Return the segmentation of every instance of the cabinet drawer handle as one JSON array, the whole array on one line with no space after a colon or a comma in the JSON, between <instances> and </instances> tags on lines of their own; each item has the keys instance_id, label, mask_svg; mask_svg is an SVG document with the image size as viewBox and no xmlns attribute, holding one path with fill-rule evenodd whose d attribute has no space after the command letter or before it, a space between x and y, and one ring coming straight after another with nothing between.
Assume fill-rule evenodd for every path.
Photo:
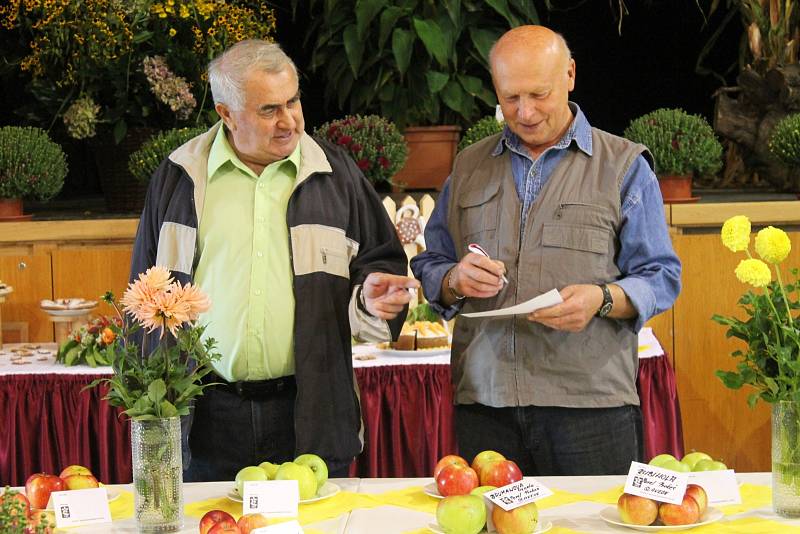
<instances>
[{"instance_id":1,"label":"cabinet drawer handle","mask_svg":"<svg viewBox=\"0 0 800 534\"><path fill-rule=\"evenodd\" d=\"M21 271L26 269L27 268L27 264L23 261L20 261L18 265L18 269Z\"/></svg>"}]
</instances>

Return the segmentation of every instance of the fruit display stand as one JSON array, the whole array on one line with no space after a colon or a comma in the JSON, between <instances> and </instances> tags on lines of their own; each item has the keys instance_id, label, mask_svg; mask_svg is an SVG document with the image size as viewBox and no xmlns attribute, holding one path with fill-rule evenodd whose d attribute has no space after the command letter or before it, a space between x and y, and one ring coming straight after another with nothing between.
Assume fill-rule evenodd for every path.
<instances>
[{"instance_id":1,"label":"fruit display stand","mask_svg":"<svg viewBox=\"0 0 800 534\"><path fill-rule=\"evenodd\" d=\"M435 527L435 512L439 499L425 494L423 488L432 478L388 479L350 479L333 479L342 491L328 499L300 506L298 520L307 534L428 534L430 525ZM600 515L615 506L625 480L625 476L596 476L592 477L537 477L537 481L553 491L554 495L538 502L540 526L551 525L550 533L557 534L595 534L637 532L629 528L608 524ZM771 509L770 473L742 473L736 475L740 484L742 504L719 508L723 517L697 531L706 534L744 532L785 533L800 532L800 520L789 520L776 516ZM237 517L241 514L241 504L225 498L233 482L206 482L184 484L184 525L180 533L197 534L200 517L212 509L225 510ZM113 534L136 532L133 516L133 497L130 484L110 487L121 496L110 503L113 524L69 529L73 533L105 532ZM656 532L665 532L664 527L653 527Z\"/></svg>"}]
</instances>

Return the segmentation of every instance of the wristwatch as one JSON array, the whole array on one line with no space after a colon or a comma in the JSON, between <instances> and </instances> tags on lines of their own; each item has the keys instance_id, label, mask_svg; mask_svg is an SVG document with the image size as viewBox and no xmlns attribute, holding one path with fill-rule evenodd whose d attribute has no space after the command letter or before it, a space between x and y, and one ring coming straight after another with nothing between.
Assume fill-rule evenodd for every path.
<instances>
[{"instance_id":1,"label":"wristwatch","mask_svg":"<svg viewBox=\"0 0 800 534\"><path fill-rule=\"evenodd\" d=\"M603 293L603 300L601 305L596 314L599 317L606 317L611 311L613 307L613 301L611 293L607 285L603 284L599 286Z\"/></svg>"},{"instance_id":2,"label":"wristwatch","mask_svg":"<svg viewBox=\"0 0 800 534\"><path fill-rule=\"evenodd\" d=\"M458 293L454 285L453 275L455 274L455 267L448 272L447 287L453 297L457 301L465 300L465 296Z\"/></svg>"}]
</instances>

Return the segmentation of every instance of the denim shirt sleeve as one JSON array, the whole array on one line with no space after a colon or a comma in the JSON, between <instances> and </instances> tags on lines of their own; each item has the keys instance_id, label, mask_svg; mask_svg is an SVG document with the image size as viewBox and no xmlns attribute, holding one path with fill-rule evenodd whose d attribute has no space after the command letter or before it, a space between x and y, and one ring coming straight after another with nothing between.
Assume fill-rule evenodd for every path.
<instances>
[{"instance_id":1,"label":"denim shirt sleeve","mask_svg":"<svg viewBox=\"0 0 800 534\"><path fill-rule=\"evenodd\" d=\"M681 263L673 249L667 227L662 198L656 177L643 157L639 156L634 162L623 180L621 194L622 200L621 213L620 248L617 263L623 277L614 282L622 288L638 312L634 327L637 332L652 317L670 308L679 294L681 286Z\"/></svg>"},{"instance_id":2,"label":"denim shirt sleeve","mask_svg":"<svg viewBox=\"0 0 800 534\"><path fill-rule=\"evenodd\" d=\"M441 288L443 279L447 273L458 261L456 251L447 226L447 214L449 195L449 184L450 180L448 177L435 204L434 210L425 228L425 236L426 250L411 259L411 268L414 276L421 281L425 296L432 308L448 320L452 318L459 312L463 305L463 301L458 301L451 306L445 307L442 302Z\"/></svg>"}]
</instances>

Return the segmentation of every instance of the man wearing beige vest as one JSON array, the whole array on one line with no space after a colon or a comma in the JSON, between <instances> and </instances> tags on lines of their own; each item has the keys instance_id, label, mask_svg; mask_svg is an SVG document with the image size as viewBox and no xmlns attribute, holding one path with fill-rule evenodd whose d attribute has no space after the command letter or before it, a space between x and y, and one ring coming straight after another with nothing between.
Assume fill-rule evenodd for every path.
<instances>
[{"instance_id":1,"label":"man wearing beige vest","mask_svg":"<svg viewBox=\"0 0 800 534\"><path fill-rule=\"evenodd\" d=\"M680 290L680 263L671 246L651 157L645 147L591 127L578 106L567 99L575 84L576 67L564 38L542 26L522 26L505 33L494 46L490 58L494 87L507 124L503 132L467 147L457 158L425 233L428 250L414 259L411 266L432 304L448 319L459 313L489 310L517 304L557 287L564 302L526 316L457 319L451 357L456 409L456 429L461 454L468 458L483 450L497 450L517 462L525 475L578 475L626 473L631 461L643 459L641 411L636 387L638 330L650 317L671 307ZM479 244L491 258L467 251L471 243Z\"/></svg>"}]
</instances>

